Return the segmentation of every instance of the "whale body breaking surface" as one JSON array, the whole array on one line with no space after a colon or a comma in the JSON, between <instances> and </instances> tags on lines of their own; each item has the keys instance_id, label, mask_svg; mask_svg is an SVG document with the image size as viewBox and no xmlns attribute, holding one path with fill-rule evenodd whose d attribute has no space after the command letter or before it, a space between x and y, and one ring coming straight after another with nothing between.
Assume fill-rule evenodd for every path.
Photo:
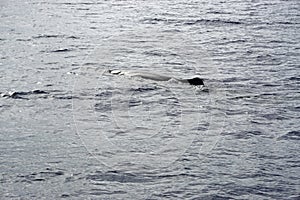
<instances>
[{"instance_id":1,"label":"whale body breaking surface","mask_svg":"<svg viewBox=\"0 0 300 200\"><path fill-rule=\"evenodd\" d=\"M202 78L196 77L188 79L185 79L173 77L155 73L143 71L131 71L113 70L108 70L108 73L115 75L122 75L132 77L139 77L144 79L148 79L156 81L168 81L172 79L183 83L187 83L191 85L200 86L204 86L204 83Z\"/></svg>"}]
</instances>

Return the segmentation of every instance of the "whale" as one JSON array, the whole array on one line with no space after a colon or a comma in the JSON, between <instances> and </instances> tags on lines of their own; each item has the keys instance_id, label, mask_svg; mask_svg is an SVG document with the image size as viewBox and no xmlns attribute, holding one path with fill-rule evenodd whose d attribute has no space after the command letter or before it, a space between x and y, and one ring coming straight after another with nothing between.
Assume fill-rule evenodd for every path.
<instances>
[{"instance_id":1,"label":"whale","mask_svg":"<svg viewBox=\"0 0 300 200\"><path fill-rule=\"evenodd\" d=\"M144 79L148 79L156 81L168 81L172 79L178 81L178 82L187 83L191 85L198 86L204 86L204 83L202 78L196 77L188 79L185 79L168 76L166 75L149 72L143 71L132 71L114 70L108 70L108 73L115 75L122 75L130 77L139 77Z\"/></svg>"}]
</instances>

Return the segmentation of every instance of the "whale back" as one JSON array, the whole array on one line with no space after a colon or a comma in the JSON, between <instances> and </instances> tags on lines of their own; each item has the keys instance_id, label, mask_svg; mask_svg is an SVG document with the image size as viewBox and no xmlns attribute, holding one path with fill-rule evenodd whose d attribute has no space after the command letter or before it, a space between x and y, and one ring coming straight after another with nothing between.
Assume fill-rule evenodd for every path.
<instances>
[{"instance_id":1,"label":"whale back","mask_svg":"<svg viewBox=\"0 0 300 200\"><path fill-rule=\"evenodd\" d=\"M145 79L149 79L159 81L167 81L171 79L172 77L167 76L159 74L155 74L155 73L139 71L135 72L130 71L112 70L108 70L109 73L116 75L126 75L130 77L140 77ZM201 78L197 77L194 78L188 79L186 79L174 78L173 79L186 83L187 82L191 85L199 86L200 85L204 86L203 80Z\"/></svg>"},{"instance_id":2,"label":"whale back","mask_svg":"<svg viewBox=\"0 0 300 200\"><path fill-rule=\"evenodd\" d=\"M128 74L129 76L134 77L140 77L145 79L149 79L157 81L167 81L171 79L171 77L159 74L152 73L150 72L145 72L142 71L138 72L133 72Z\"/></svg>"}]
</instances>

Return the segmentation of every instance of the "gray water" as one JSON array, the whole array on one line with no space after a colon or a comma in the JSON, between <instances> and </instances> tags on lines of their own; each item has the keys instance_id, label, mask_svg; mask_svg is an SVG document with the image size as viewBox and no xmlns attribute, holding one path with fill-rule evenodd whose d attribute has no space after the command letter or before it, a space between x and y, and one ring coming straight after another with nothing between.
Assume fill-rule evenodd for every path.
<instances>
[{"instance_id":1,"label":"gray water","mask_svg":"<svg viewBox=\"0 0 300 200\"><path fill-rule=\"evenodd\" d=\"M1 129L0 150L0 199L224 199L299 199L299 158L300 125L299 121L300 5L297 0L284 0L262 1L257 0L201 1L157 1L111 0L103 1L59 0L41 1L1 0L0 5L1 10L0 39L0 93ZM116 76L105 73L106 69L144 70L182 78L197 76L202 77L208 90L203 90L175 81L161 82Z\"/></svg>"}]
</instances>

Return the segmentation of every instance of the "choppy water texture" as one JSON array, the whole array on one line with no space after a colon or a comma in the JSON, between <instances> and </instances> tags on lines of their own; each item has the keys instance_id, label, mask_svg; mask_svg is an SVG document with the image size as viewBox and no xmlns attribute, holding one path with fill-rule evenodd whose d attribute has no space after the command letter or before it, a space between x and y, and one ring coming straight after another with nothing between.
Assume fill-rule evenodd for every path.
<instances>
[{"instance_id":1,"label":"choppy water texture","mask_svg":"<svg viewBox=\"0 0 300 200\"><path fill-rule=\"evenodd\" d=\"M132 1L114 0L102 1L60 0L40 1L5 0L0 2L1 13L0 40L1 47L0 68L0 109L1 113L0 168L0 199L221 199L299 199L299 149L300 130L299 121L300 5L298 0L250 1L182 1ZM204 91L176 81L161 82L108 75L105 70L111 69L144 70L185 78L197 75L203 78L209 91Z\"/></svg>"}]
</instances>

